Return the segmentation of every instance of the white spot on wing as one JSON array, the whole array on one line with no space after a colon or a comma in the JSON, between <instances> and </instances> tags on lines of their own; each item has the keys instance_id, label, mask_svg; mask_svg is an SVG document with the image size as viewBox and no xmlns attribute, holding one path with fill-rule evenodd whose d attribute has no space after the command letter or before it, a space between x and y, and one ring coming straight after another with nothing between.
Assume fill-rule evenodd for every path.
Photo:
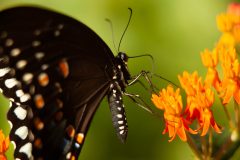
<instances>
[{"instance_id":1,"label":"white spot on wing","mask_svg":"<svg viewBox=\"0 0 240 160\"><path fill-rule=\"evenodd\" d=\"M19 151L20 152L26 154L29 159L32 155L32 144L29 142L27 143L20 148Z\"/></svg>"},{"instance_id":2,"label":"white spot on wing","mask_svg":"<svg viewBox=\"0 0 240 160\"><path fill-rule=\"evenodd\" d=\"M122 131L118 132L122 135L124 132L124 130L120 130Z\"/></svg>"},{"instance_id":3,"label":"white spot on wing","mask_svg":"<svg viewBox=\"0 0 240 160\"><path fill-rule=\"evenodd\" d=\"M34 75L30 73L26 73L22 76L24 77L22 78L24 82L29 83L31 83L33 76Z\"/></svg>"},{"instance_id":4,"label":"white spot on wing","mask_svg":"<svg viewBox=\"0 0 240 160\"><path fill-rule=\"evenodd\" d=\"M22 69L27 65L27 61L25 60L21 60L17 62L16 66L18 69Z\"/></svg>"},{"instance_id":5,"label":"white spot on wing","mask_svg":"<svg viewBox=\"0 0 240 160\"><path fill-rule=\"evenodd\" d=\"M16 143L13 141L10 142L13 144L14 150L16 149Z\"/></svg>"},{"instance_id":6,"label":"white spot on wing","mask_svg":"<svg viewBox=\"0 0 240 160\"><path fill-rule=\"evenodd\" d=\"M23 90L17 90L16 92L16 96L19 97L23 96L24 94Z\"/></svg>"},{"instance_id":7,"label":"white spot on wing","mask_svg":"<svg viewBox=\"0 0 240 160\"><path fill-rule=\"evenodd\" d=\"M22 126L18 128L15 132L15 134L21 138L22 140L26 139L26 138L28 134L28 128L26 126Z\"/></svg>"},{"instance_id":8,"label":"white spot on wing","mask_svg":"<svg viewBox=\"0 0 240 160\"><path fill-rule=\"evenodd\" d=\"M14 57L18 56L21 52L22 51L18 48L15 48L11 50L10 55Z\"/></svg>"},{"instance_id":9,"label":"white spot on wing","mask_svg":"<svg viewBox=\"0 0 240 160\"><path fill-rule=\"evenodd\" d=\"M13 107L12 106L12 101L10 101L9 104L9 108Z\"/></svg>"},{"instance_id":10,"label":"white spot on wing","mask_svg":"<svg viewBox=\"0 0 240 160\"><path fill-rule=\"evenodd\" d=\"M14 112L18 119L23 120L25 119L27 115L27 111L21 107L19 106L16 108L15 108Z\"/></svg>"},{"instance_id":11,"label":"white spot on wing","mask_svg":"<svg viewBox=\"0 0 240 160\"><path fill-rule=\"evenodd\" d=\"M20 102L25 102L27 101L32 97L28 94L24 94L24 95L20 97Z\"/></svg>"},{"instance_id":12,"label":"white spot on wing","mask_svg":"<svg viewBox=\"0 0 240 160\"><path fill-rule=\"evenodd\" d=\"M39 52L35 53L35 58L39 60L40 60L44 57L44 53L42 52Z\"/></svg>"},{"instance_id":13,"label":"white spot on wing","mask_svg":"<svg viewBox=\"0 0 240 160\"><path fill-rule=\"evenodd\" d=\"M56 37L60 36L60 31L58 30L57 29L54 33L55 38Z\"/></svg>"},{"instance_id":14,"label":"white spot on wing","mask_svg":"<svg viewBox=\"0 0 240 160\"><path fill-rule=\"evenodd\" d=\"M70 159L71 157L71 152L69 152L68 154L67 152L66 159Z\"/></svg>"},{"instance_id":15,"label":"white spot on wing","mask_svg":"<svg viewBox=\"0 0 240 160\"><path fill-rule=\"evenodd\" d=\"M8 38L5 42L5 46L9 47L13 45L14 43L14 41L12 39Z\"/></svg>"},{"instance_id":16,"label":"white spot on wing","mask_svg":"<svg viewBox=\"0 0 240 160\"><path fill-rule=\"evenodd\" d=\"M6 75L6 74L10 72L11 69L9 68L3 68L1 69L0 70L0 77L2 77Z\"/></svg>"},{"instance_id":17,"label":"white spot on wing","mask_svg":"<svg viewBox=\"0 0 240 160\"><path fill-rule=\"evenodd\" d=\"M47 64L43 64L41 67L42 70L46 70L49 66Z\"/></svg>"},{"instance_id":18,"label":"white spot on wing","mask_svg":"<svg viewBox=\"0 0 240 160\"><path fill-rule=\"evenodd\" d=\"M35 47L37 47L41 45L41 42L37 40L36 40L32 42L32 46Z\"/></svg>"},{"instance_id":19,"label":"white spot on wing","mask_svg":"<svg viewBox=\"0 0 240 160\"><path fill-rule=\"evenodd\" d=\"M8 120L9 125L12 130L13 125L11 121Z\"/></svg>"},{"instance_id":20,"label":"white spot on wing","mask_svg":"<svg viewBox=\"0 0 240 160\"><path fill-rule=\"evenodd\" d=\"M35 92L35 86L33 85L31 85L29 89L29 93L33 95Z\"/></svg>"},{"instance_id":21,"label":"white spot on wing","mask_svg":"<svg viewBox=\"0 0 240 160\"><path fill-rule=\"evenodd\" d=\"M6 79L5 82L6 87L8 88L12 88L19 83L15 78L9 78L11 79Z\"/></svg>"},{"instance_id":22,"label":"white spot on wing","mask_svg":"<svg viewBox=\"0 0 240 160\"><path fill-rule=\"evenodd\" d=\"M63 30L64 25L65 24L60 24L56 27L61 30L62 28Z\"/></svg>"}]
</instances>

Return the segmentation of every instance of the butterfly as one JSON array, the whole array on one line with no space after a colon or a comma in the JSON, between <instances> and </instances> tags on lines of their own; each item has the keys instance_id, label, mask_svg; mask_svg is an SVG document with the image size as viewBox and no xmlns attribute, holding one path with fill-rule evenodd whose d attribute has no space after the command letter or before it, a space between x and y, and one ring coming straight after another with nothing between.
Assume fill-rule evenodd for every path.
<instances>
[{"instance_id":1,"label":"butterfly","mask_svg":"<svg viewBox=\"0 0 240 160\"><path fill-rule=\"evenodd\" d=\"M7 9L0 12L0 90L5 97L9 98L11 107L8 112L7 117L11 126L10 139L15 145L14 157L19 160L42 159L52 160L53 159L77 159L81 150L91 121L95 112L103 98L107 95L112 117L113 125L120 140L125 143L128 131L128 127L122 98L129 81L132 79L127 66L128 56L124 53L120 52L115 57L110 49L98 35L84 24L69 17L49 10L36 7L28 7L24 6Z\"/></svg>"}]
</instances>

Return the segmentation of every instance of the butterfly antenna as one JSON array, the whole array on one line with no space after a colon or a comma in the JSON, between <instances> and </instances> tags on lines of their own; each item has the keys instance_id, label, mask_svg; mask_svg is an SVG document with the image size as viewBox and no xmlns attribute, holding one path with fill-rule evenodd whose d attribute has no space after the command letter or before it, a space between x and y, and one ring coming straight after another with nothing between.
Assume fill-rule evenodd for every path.
<instances>
[{"instance_id":1,"label":"butterfly antenna","mask_svg":"<svg viewBox=\"0 0 240 160\"><path fill-rule=\"evenodd\" d=\"M118 51L119 53L121 43L124 36L127 30L131 20L132 16L132 9L130 8L128 8L130 12L130 16L126 27L120 39L118 47Z\"/></svg>"},{"instance_id":2,"label":"butterfly antenna","mask_svg":"<svg viewBox=\"0 0 240 160\"><path fill-rule=\"evenodd\" d=\"M115 40L113 28L112 21L110 19L106 18L105 20L109 23L111 29L112 35L112 40L115 51L118 52L115 44Z\"/></svg>"}]
</instances>

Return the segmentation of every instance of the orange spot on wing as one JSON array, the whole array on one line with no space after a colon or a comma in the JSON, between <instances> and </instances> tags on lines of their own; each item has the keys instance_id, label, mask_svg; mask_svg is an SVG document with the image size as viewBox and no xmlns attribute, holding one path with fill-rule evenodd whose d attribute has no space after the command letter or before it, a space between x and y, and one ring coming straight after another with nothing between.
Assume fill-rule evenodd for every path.
<instances>
[{"instance_id":1,"label":"orange spot on wing","mask_svg":"<svg viewBox=\"0 0 240 160\"><path fill-rule=\"evenodd\" d=\"M48 85L49 81L49 78L47 74L45 73L41 73L38 78L39 83L41 86L45 86Z\"/></svg>"},{"instance_id":2,"label":"orange spot on wing","mask_svg":"<svg viewBox=\"0 0 240 160\"><path fill-rule=\"evenodd\" d=\"M73 138L75 134L75 130L73 126L71 125L69 125L66 130L69 137L72 138Z\"/></svg>"},{"instance_id":3,"label":"orange spot on wing","mask_svg":"<svg viewBox=\"0 0 240 160\"><path fill-rule=\"evenodd\" d=\"M75 156L71 156L70 160L75 160L77 158Z\"/></svg>"},{"instance_id":4,"label":"orange spot on wing","mask_svg":"<svg viewBox=\"0 0 240 160\"><path fill-rule=\"evenodd\" d=\"M35 118L34 121L35 128L38 130L42 130L44 127L44 123L39 119L41 118Z\"/></svg>"},{"instance_id":5,"label":"orange spot on wing","mask_svg":"<svg viewBox=\"0 0 240 160\"><path fill-rule=\"evenodd\" d=\"M69 68L68 64L66 60L62 60L59 64L59 67L60 71L64 78L66 78L69 74Z\"/></svg>"},{"instance_id":6,"label":"orange spot on wing","mask_svg":"<svg viewBox=\"0 0 240 160\"><path fill-rule=\"evenodd\" d=\"M38 148L36 149L41 149L42 147L42 142L40 138L37 138L34 142L34 147Z\"/></svg>"},{"instance_id":7,"label":"orange spot on wing","mask_svg":"<svg viewBox=\"0 0 240 160\"><path fill-rule=\"evenodd\" d=\"M36 107L39 109L43 108L43 107L45 104L44 100L42 96L42 95L39 94L35 96L34 99Z\"/></svg>"},{"instance_id":8,"label":"orange spot on wing","mask_svg":"<svg viewBox=\"0 0 240 160\"><path fill-rule=\"evenodd\" d=\"M79 133L76 135L76 139L77 143L82 144L82 143L84 139L84 134L83 133Z\"/></svg>"}]
</instances>

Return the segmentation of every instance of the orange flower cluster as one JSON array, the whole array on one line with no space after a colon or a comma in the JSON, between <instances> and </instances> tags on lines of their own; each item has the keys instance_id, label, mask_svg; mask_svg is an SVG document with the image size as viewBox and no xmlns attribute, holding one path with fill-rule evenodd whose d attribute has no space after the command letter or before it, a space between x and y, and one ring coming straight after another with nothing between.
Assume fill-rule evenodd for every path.
<instances>
[{"instance_id":1,"label":"orange flower cluster","mask_svg":"<svg viewBox=\"0 0 240 160\"><path fill-rule=\"evenodd\" d=\"M202 82L202 78L197 75L199 74L195 71L192 75L187 72L183 72L183 75L179 75L178 77L182 87L185 91L187 96L187 102L184 113L183 110L182 98L180 94L180 89L178 88L175 92L171 85L159 92L159 95L153 94L152 96L152 100L156 107L164 111L164 115L165 123L166 127L163 133L169 132L170 141L172 141L177 134L181 140L185 141L187 140L185 130L193 134L196 134L198 129L202 131L201 136L205 136L208 132L210 125L217 133L221 133L221 130L215 121L213 115L211 108L214 102L214 92L210 89L208 84ZM200 127L196 130L193 130L189 127L196 119Z\"/></svg>"},{"instance_id":2,"label":"orange flower cluster","mask_svg":"<svg viewBox=\"0 0 240 160\"><path fill-rule=\"evenodd\" d=\"M239 7L240 9L240 4L238 3L232 3L228 8L227 13L223 13L218 16L217 19L217 24L220 31L224 33L220 39L222 43L223 42L228 45L232 45L234 46L235 44L240 42L240 12Z\"/></svg>"},{"instance_id":3,"label":"orange flower cluster","mask_svg":"<svg viewBox=\"0 0 240 160\"><path fill-rule=\"evenodd\" d=\"M169 137L171 137L172 138L168 141L172 141L176 136L177 134L181 139L181 140L185 141L187 140L187 136L186 135L185 130L189 131L191 133L195 134L197 133L190 128L188 126L189 123L184 118L182 114L182 108L183 108L181 95L180 94L180 89L178 88L175 92L172 86L170 85L166 88L168 89L163 89L159 94L159 96L155 94L152 95L152 100L156 107L164 111L164 117L166 126L163 132L163 134L169 132Z\"/></svg>"},{"instance_id":4,"label":"orange flower cluster","mask_svg":"<svg viewBox=\"0 0 240 160\"><path fill-rule=\"evenodd\" d=\"M230 99L233 97L237 104L240 104L240 66L235 46L240 44L240 3L233 3L229 5L227 12L222 14L217 17L217 23L220 30L223 34L215 48L213 51L204 50L201 54L203 65L208 68L207 78L206 81L212 84L219 94L222 99L222 103L225 104L229 103ZM217 69L216 68L219 61L223 72L223 77L221 81Z\"/></svg>"},{"instance_id":5,"label":"orange flower cluster","mask_svg":"<svg viewBox=\"0 0 240 160\"><path fill-rule=\"evenodd\" d=\"M1 129L0 131L0 160L7 160L7 159L5 155L5 153L8 149L9 145L9 140L10 142L9 137L6 137L6 139Z\"/></svg>"},{"instance_id":6,"label":"orange flower cluster","mask_svg":"<svg viewBox=\"0 0 240 160\"><path fill-rule=\"evenodd\" d=\"M211 52L207 50L201 53L202 61L204 65L208 68L208 70L205 82L209 85L212 85L216 90L219 94L220 98L221 98L224 105L230 102L231 98L233 97L235 101L239 104L240 104L240 65L238 60L236 51L234 47L230 47L222 46L219 45ZM222 70L223 72L223 76L222 81L220 78L218 72L216 68L218 63L218 61L220 61ZM216 63L211 63L214 62Z\"/></svg>"},{"instance_id":7,"label":"orange flower cluster","mask_svg":"<svg viewBox=\"0 0 240 160\"><path fill-rule=\"evenodd\" d=\"M178 78L181 84L187 95L187 105L185 111L187 121L188 120L191 122L195 121L193 120L198 120L200 128L202 131L201 136L202 136L206 135L208 130L210 126L218 133L222 132L221 131L214 119L213 114L211 108L214 102L214 93L211 89L207 83L202 83L202 78L197 75L199 74L195 71L192 75L187 72L183 72L182 76L179 75Z\"/></svg>"},{"instance_id":8,"label":"orange flower cluster","mask_svg":"<svg viewBox=\"0 0 240 160\"><path fill-rule=\"evenodd\" d=\"M223 105L228 104L232 98L233 98L238 105L240 104L240 66L235 47L240 43L240 3L234 3L229 6L227 13L220 14L217 18L217 23L219 28L223 33L215 48L211 51L207 49L202 52L201 57L203 64L208 69L205 79L201 78L196 71L191 74L185 71L183 74L178 76L179 81L187 96L185 111L183 112L182 98L181 98L179 87L175 92L171 85L166 88L168 89L162 89L158 95L154 94L152 96L152 100L156 107L164 111L164 116L166 127L163 133L169 132L170 141L172 141L177 134L181 140L185 141L187 140L185 131L195 134L197 131L201 131L201 136L205 136L211 126L217 133L221 133L221 130L215 121L211 108L214 102L214 93L212 89L213 88L217 91L218 95L222 101ZM199 129L193 130L189 127L196 119L198 123ZM220 65L222 70L223 75L222 78L219 76L218 65Z\"/></svg>"}]
</instances>

